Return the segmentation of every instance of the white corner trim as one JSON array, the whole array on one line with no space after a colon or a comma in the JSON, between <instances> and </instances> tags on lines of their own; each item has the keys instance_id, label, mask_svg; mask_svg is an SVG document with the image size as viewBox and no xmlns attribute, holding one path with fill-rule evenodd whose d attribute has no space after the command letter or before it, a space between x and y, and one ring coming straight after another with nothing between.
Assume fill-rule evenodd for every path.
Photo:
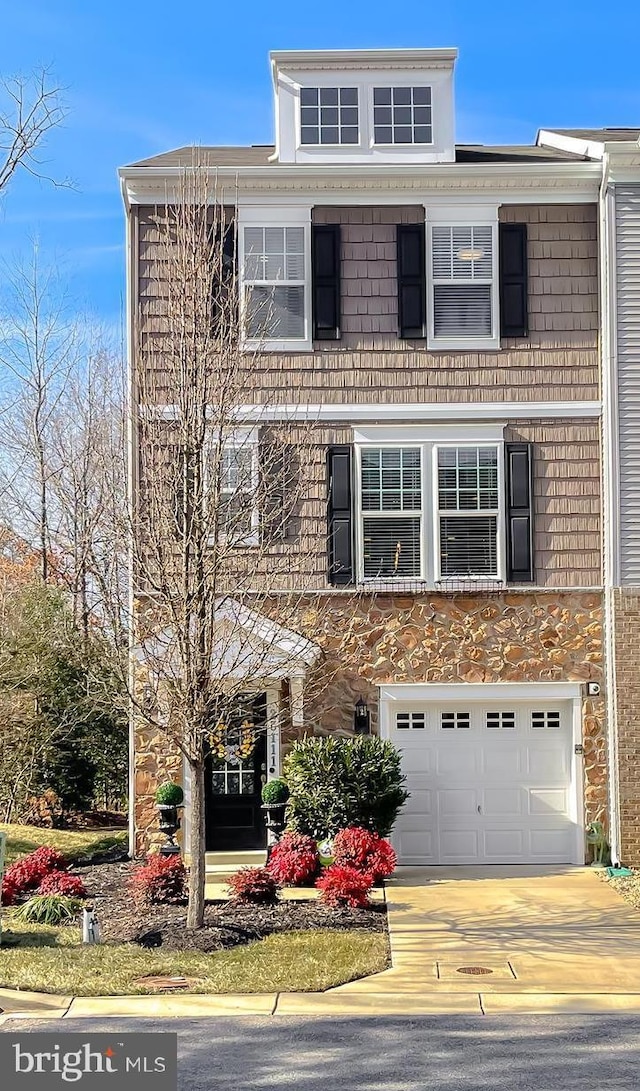
<instances>
[{"instance_id":1,"label":"white corner trim","mask_svg":"<svg viewBox=\"0 0 640 1091\"><path fill-rule=\"evenodd\" d=\"M506 682L500 683L414 683L380 686L380 702L435 702L460 701L476 703L504 700L510 702L516 701L571 700L576 701L582 698L582 687L580 682L568 682L564 683L548 682L516 683Z\"/></svg>"}]
</instances>

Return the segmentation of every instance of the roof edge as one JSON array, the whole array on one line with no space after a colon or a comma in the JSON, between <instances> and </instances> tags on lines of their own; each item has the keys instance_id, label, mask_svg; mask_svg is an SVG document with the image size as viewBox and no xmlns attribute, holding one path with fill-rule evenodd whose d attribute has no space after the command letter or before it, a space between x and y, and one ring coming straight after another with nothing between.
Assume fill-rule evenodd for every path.
<instances>
[{"instance_id":1,"label":"roof edge","mask_svg":"<svg viewBox=\"0 0 640 1091\"><path fill-rule=\"evenodd\" d=\"M345 63L355 64L360 63L364 65L374 62L401 64L426 63L426 62L454 64L458 56L457 48L447 47L445 48L347 49L317 50L274 50L269 53L270 61L278 67L297 67L301 65L308 67L317 64L338 66Z\"/></svg>"}]
</instances>

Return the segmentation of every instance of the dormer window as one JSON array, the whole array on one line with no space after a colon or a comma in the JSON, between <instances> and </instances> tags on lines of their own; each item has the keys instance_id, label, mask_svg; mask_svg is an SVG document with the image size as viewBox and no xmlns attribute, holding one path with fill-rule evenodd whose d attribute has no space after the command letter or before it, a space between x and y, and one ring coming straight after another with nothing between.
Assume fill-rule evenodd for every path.
<instances>
[{"instance_id":1,"label":"dormer window","mask_svg":"<svg viewBox=\"0 0 640 1091\"><path fill-rule=\"evenodd\" d=\"M358 87L301 87L300 92L300 143L307 146L332 145L357 145L359 141Z\"/></svg>"},{"instance_id":2,"label":"dormer window","mask_svg":"<svg viewBox=\"0 0 640 1091\"><path fill-rule=\"evenodd\" d=\"M432 95L430 86L394 86L390 87L374 87L373 95L374 145L418 145L431 144L433 140L432 115Z\"/></svg>"}]
</instances>

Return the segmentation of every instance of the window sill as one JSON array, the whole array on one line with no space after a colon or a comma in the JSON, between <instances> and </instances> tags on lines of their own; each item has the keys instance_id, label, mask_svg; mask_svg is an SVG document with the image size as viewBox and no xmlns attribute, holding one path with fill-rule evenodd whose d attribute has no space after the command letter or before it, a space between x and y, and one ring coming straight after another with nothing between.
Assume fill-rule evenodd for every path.
<instances>
[{"instance_id":1,"label":"window sill","mask_svg":"<svg viewBox=\"0 0 640 1091\"><path fill-rule=\"evenodd\" d=\"M266 340L262 341L256 340L246 340L242 342L241 350L247 354L251 352L256 353L283 353L281 352L293 353L312 352L313 346L312 340Z\"/></svg>"},{"instance_id":2,"label":"window sill","mask_svg":"<svg viewBox=\"0 0 640 1091\"><path fill-rule=\"evenodd\" d=\"M211 547L217 544L227 549L240 550L248 548L255 548L260 546L260 538L258 533L252 533L241 539L232 543L228 543L224 535L221 534L217 539L213 535L208 538L207 545Z\"/></svg>"},{"instance_id":3,"label":"window sill","mask_svg":"<svg viewBox=\"0 0 640 1091\"><path fill-rule=\"evenodd\" d=\"M452 350L472 352L477 351L499 351L501 347L500 338L471 338L427 338L427 351L448 351Z\"/></svg>"}]
</instances>

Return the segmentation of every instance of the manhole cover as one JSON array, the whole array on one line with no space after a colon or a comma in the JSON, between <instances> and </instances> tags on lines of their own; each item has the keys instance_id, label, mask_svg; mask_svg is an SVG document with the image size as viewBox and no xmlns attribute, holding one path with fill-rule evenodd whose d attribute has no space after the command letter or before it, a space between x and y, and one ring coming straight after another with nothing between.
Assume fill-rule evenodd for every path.
<instances>
[{"instance_id":1,"label":"manhole cover","mask_svg":"<svg viewBox=\"0 0 640 1091\"><path fill-rule=\"evenodd\" d=\"M198 983L195 979L187 978L183 976L172 976L150 975L136 979L135 983L149 988L161 990L178 990L191 988Z\"/></svg>"},{"instance_id":2,"label":"manhole cover","mask_svg":"<svg viewBox=\"0 0 640 1091\"><path fill-rule=\"evenodd\" d=\"M492 974L493 970L489 968L480 966L470 966L466 967L457 968L458 973L470 975L483 975Z\"/></svg>"}]
</instances>

